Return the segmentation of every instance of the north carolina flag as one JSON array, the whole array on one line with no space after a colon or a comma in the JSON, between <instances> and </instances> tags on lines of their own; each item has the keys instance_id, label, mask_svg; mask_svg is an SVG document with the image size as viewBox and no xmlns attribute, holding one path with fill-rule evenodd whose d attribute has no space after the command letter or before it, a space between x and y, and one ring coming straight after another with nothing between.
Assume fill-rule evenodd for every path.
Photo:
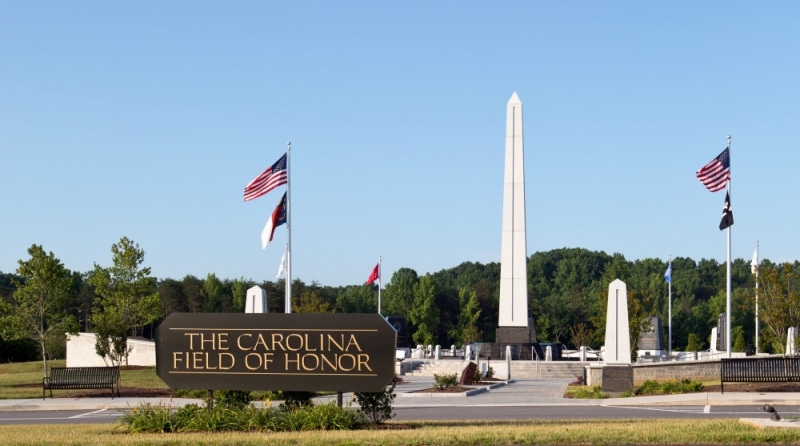
<instances>
[{"instance_id":1,"label":"north carolina flag","mask_svg":"<svg viewBox=\"0 0 800 446\"><path fill-rule=\"evenodd\" d=\"M277 227L287 222L287 210L286 193L284 193L282 198L276 207L261 234L262 245L262 249L266 249L269 242L272 241L275 230Z\"/></svg>"}]
</instances>

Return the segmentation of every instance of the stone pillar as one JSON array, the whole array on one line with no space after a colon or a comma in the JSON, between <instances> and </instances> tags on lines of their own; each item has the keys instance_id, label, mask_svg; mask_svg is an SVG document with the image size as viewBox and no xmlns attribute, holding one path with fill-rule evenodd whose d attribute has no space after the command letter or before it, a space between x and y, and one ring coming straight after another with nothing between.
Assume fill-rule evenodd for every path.
<instances>
[{"instance_id":1,"label":"stone pillar","mask_svg":"<svg viewBox=\"0 0 800 446\"><path fill-rule=\"evenodd\" d=\"M245 313L268 313L267 300L267 295L266 290L262 289L260 286L256 285L247 290L246 296Z\"/></svg>"},{"instance_id":2,"label":"stone pillar","mask_svg":"<svg viewBox=\"0 0 800 446\"><path fill-rule=\"evenodd\" d=\"M501 257L501 268L498 325L496 333L496 344L522 344L537 342L532 321L528 318L526 220L525 200L522 104L515 92L507 103L503 207Z\"/></svg>"}]
</instances>

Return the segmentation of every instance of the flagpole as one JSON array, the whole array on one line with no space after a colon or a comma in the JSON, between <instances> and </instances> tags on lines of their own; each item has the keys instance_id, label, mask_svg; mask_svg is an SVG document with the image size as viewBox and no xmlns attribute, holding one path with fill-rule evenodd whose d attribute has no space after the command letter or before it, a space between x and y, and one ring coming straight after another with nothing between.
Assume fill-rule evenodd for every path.
<instances>
[{"instance_id":1,"label":"flagpole","mask_svg":"<svg viewBox=\"0 0 800 446\"><path fill-rule=\"evenodd\" d=\"M290 168L291 164L291 141L287 141L287 207L286 214L287 234L288 238L286 251L287 255L286 262L287 260L285 283L285 313L291 313L291 282L292 278L291 269L292 262L291 261L291 172Z\"/></svg>"},{"instance_id":2,"label":"flagpole","mask_svg":"<svg viewBox=\"0 0 800 446\"><path fill-rule=\"evenodd\" d=\"M378 272L379 287L378 292L378 314L381 314L381 291L382 286L381 265L381 261L382 257L380 256L379 255Z\"/></svg>"},{"instance_id":3,"label":"flagpole","mask_svg":"<svg viewBox=\"0 0 800 446\"><path fill-rule=\"evenodd\" d=\"M732 225L727 226L727 270L726 291L727 295L726 300L726 341L727 357L732 358L731 345L731 322L732 316L731 293L731 229ZM727 146L729 157L730 157L731 136L727 135ZM730 199L731 185L731 179L728 177L727 186L727 192Z\"/></svg>"},{"instance_id":4,"label":"flagpole","mask_svg":"<svg viewBox=\"0 0 800 446\"><path fill-rule=\"evenodd\" d=\"M758 252L758 246L759 244L757 240L755 254L753 258L753 265L752 267L754 270L756 278L755 291L755 342L755 352L757 356L759 352L759 322L758 289L758 262L757 258Z\"/></svg>"},{"instance_id":5,"label":"flagpole","mask_svg":"<svg viewBox=\"0 0 800 446\"><path fill-rule=\"evenodd\" d=\"M670 270L670 279L668 282L668 319L669 323L668 330L668 354L671 358L672 348L672 314L671 291L672 272L671 269L671 255L670 253L668 267Z\"/></svg>"}]
</instances>

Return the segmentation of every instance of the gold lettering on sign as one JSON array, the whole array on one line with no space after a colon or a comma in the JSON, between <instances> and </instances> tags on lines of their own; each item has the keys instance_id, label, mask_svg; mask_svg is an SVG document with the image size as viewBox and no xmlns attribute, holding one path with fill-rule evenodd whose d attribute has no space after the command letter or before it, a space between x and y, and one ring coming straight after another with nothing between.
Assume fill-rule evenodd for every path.
<instances>
[{"instance_id":1,"label":"gold lettering on sign","mask_svg":"<svg viewBox=\"0 0 800 446\"><path fill-rule=\"evenodd\" d=\"M274 333L273 335L272 333L272 345L273 349L286 350L283 345L283 341L284 337L282 334L278 333Z\"/></svg>"},{"instance_id":2,"label":"gold lettering on sign","mask_svg":"<svg viewBox=\"0 0 800 446\"><path fill-rule=\"evenodd\" d=\"M249 333L245 333L240 335L237 337L237 346L240 350L247 351L252 349L253 348L248 348L242 345L242 341L245 337L250 339L253 335Z\"/></svg>"},{"instance_id":3,"label":"gold lettering on sign","mask_svg":"<svg viewBox=\"0 0 800 446\"><path fill-rule=\"evenodd\" d=\"M171 352L173 369L187 371L222 372L234 369L241 371L299 372L301 374L309 372L339 374L374 372L370 363L370 355L363 352L356 334L341 330L332 333L301 329L293 330L267 330L255 329L230 332L219 329L196 328L182 334L188 348L184 351ZM276 353L284 353L276 357Z\"/></svg>"}]
</instances>

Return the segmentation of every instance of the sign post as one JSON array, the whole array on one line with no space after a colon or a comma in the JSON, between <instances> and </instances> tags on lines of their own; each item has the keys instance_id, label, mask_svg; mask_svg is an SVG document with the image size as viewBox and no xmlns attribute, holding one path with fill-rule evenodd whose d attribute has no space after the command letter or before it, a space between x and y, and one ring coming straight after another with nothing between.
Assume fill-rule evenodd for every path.
<instances>
[{"instance_id":1,"label":"sign post","mask_svg":"<svg viewBox=\"0 0 800 446\"><path fill-rule=\"evenodd\" d=\"M396 332L380 314L267 313L172 313L156 328L156 368L158 376L173 389L375 392L382 391L395 376Z\"/></svg>"}]
</instances>

